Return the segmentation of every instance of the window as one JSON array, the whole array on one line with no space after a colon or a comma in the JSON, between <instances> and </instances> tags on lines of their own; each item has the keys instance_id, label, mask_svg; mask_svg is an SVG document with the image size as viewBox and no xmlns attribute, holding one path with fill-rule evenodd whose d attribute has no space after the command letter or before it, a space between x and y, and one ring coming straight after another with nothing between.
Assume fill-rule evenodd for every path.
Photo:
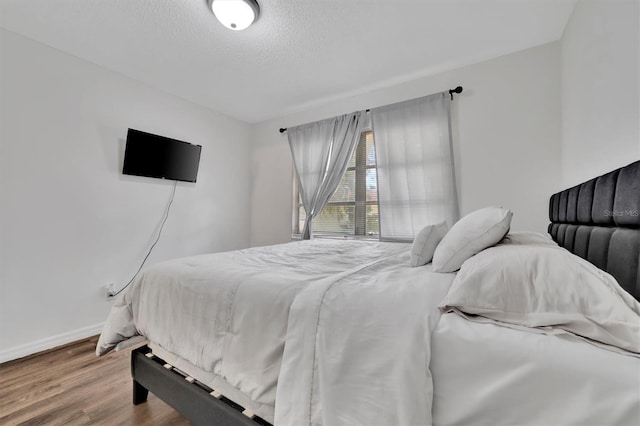
<instances>
[{"instance_id":1,"label":"window","mask_svg":"<svg viewBox=\"0 0 640 426\"><path fill-rule=\"evenodd\" d=\"M379 227L377 178L375 149L372 130L362 132L359 142L347 168L336 190L325 207L315 218L313 222L313 231L315 235L338 236L347 235L356 236L379 237ZM294 172L294 194L293 233L300 234L304 227L306 215L299 194L297 180Z\"/></svg>"}]
</instances>

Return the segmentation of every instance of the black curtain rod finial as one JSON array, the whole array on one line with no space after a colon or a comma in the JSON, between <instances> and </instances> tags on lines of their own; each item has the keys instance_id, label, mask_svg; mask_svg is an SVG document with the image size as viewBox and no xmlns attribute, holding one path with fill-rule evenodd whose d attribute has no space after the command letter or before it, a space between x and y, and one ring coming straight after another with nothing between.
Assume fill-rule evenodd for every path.
<instances>
[{"instance_id":1,"label":"black curtain rod finial","mask_svg":"<svg viewBox=\"0 0 640 426\"><path fill-rule=\"evenodd\" d=\"M454 89L450 89L449 91L450 97L451 95L451 100L453 100L453 97L454 93L458 94L462 93L463 89L463 87L462 86L458 86Z\"/></svg>"},{"instance_id":2,"label":"black curtain rod finial","mask_svg":"<svg viewBox=\"0 0 640 426\"><path fill-rule=\"evenodd\" d=\"M283 133L287 131L287 128L280 128L279 131L281 133Z\"/></svg>"}]
</instances>

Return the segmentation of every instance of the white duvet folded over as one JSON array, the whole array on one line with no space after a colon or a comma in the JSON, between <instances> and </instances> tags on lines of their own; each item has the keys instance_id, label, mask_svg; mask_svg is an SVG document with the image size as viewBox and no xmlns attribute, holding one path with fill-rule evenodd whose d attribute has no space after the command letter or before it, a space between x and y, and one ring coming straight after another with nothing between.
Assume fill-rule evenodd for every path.
<instances>
[{"instance_id":1,"label":"white duvet folded over","mask_svg":"<svg viewBox=\"0 0 640 426\"><path fill-rule=\"evenodd\" d=\"M292 306L283 362L277 392L275 424L295 426L308 425L431 425L431 409L433 390L431 375L429 371L431 332L440 315L437 306L448 290L455 274L433 273L431 264L418 268L411 267L407 252L369 266L356 273L350 273L336 279L315 283L301 291Z\"/></svg>"}]
</instances>

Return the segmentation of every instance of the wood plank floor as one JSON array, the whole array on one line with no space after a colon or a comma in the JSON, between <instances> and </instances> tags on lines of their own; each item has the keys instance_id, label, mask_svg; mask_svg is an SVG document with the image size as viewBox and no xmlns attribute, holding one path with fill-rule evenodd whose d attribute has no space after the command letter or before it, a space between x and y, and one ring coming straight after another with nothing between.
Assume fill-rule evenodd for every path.
<instances>
[{"instance_id":1,"label":"wood plank floor","mask_svg":"<svg viewBox=\"0 0 640 426\"><path fill-rule=\"evenodd\" d=\"M132 384L130 374L130 349L98 358L95 354L96 336L44 353L6 363L0 365L0 425L190 425L189 421L150 392L148 402L136 406L132 404Z\"/></svg>"}]
</instances>

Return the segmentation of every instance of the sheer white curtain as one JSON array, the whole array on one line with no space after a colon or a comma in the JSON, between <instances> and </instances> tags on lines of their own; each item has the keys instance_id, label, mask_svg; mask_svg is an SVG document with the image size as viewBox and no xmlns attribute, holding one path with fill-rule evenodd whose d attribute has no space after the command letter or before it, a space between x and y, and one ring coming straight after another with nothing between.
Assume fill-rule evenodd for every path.
<instances>
[{"instance_id":1,"label":"sheer white curtain","mask_svg":"<svg viewBox=\"0 0 640 426\"><path fill-rule=\"evenodd\" d=\"M454 172L452 146L450 127L450 100L448 94L444 92L420 98L372 109L371 114L377 160L377 170L380 225L380 239L389 239L410 240L426 225L446 221L450 227L459 218Z\"/></svg>"},{"instance_id":2,"label":"sheer white curtain","mask_svg":"<svg viewBox=\"0 0 640 426\"><path fill-rule=\"evenodd\" d=\"M306 219L302 239L310 239L312 230L312 220L323 208L336 189L347 167L353 152L359 140L363 124L364 113L360 111L325 120L294 127L288 128L287 133L296 173L298 177L301 198L306 214Z\"/></svg>"}]
</instances>

